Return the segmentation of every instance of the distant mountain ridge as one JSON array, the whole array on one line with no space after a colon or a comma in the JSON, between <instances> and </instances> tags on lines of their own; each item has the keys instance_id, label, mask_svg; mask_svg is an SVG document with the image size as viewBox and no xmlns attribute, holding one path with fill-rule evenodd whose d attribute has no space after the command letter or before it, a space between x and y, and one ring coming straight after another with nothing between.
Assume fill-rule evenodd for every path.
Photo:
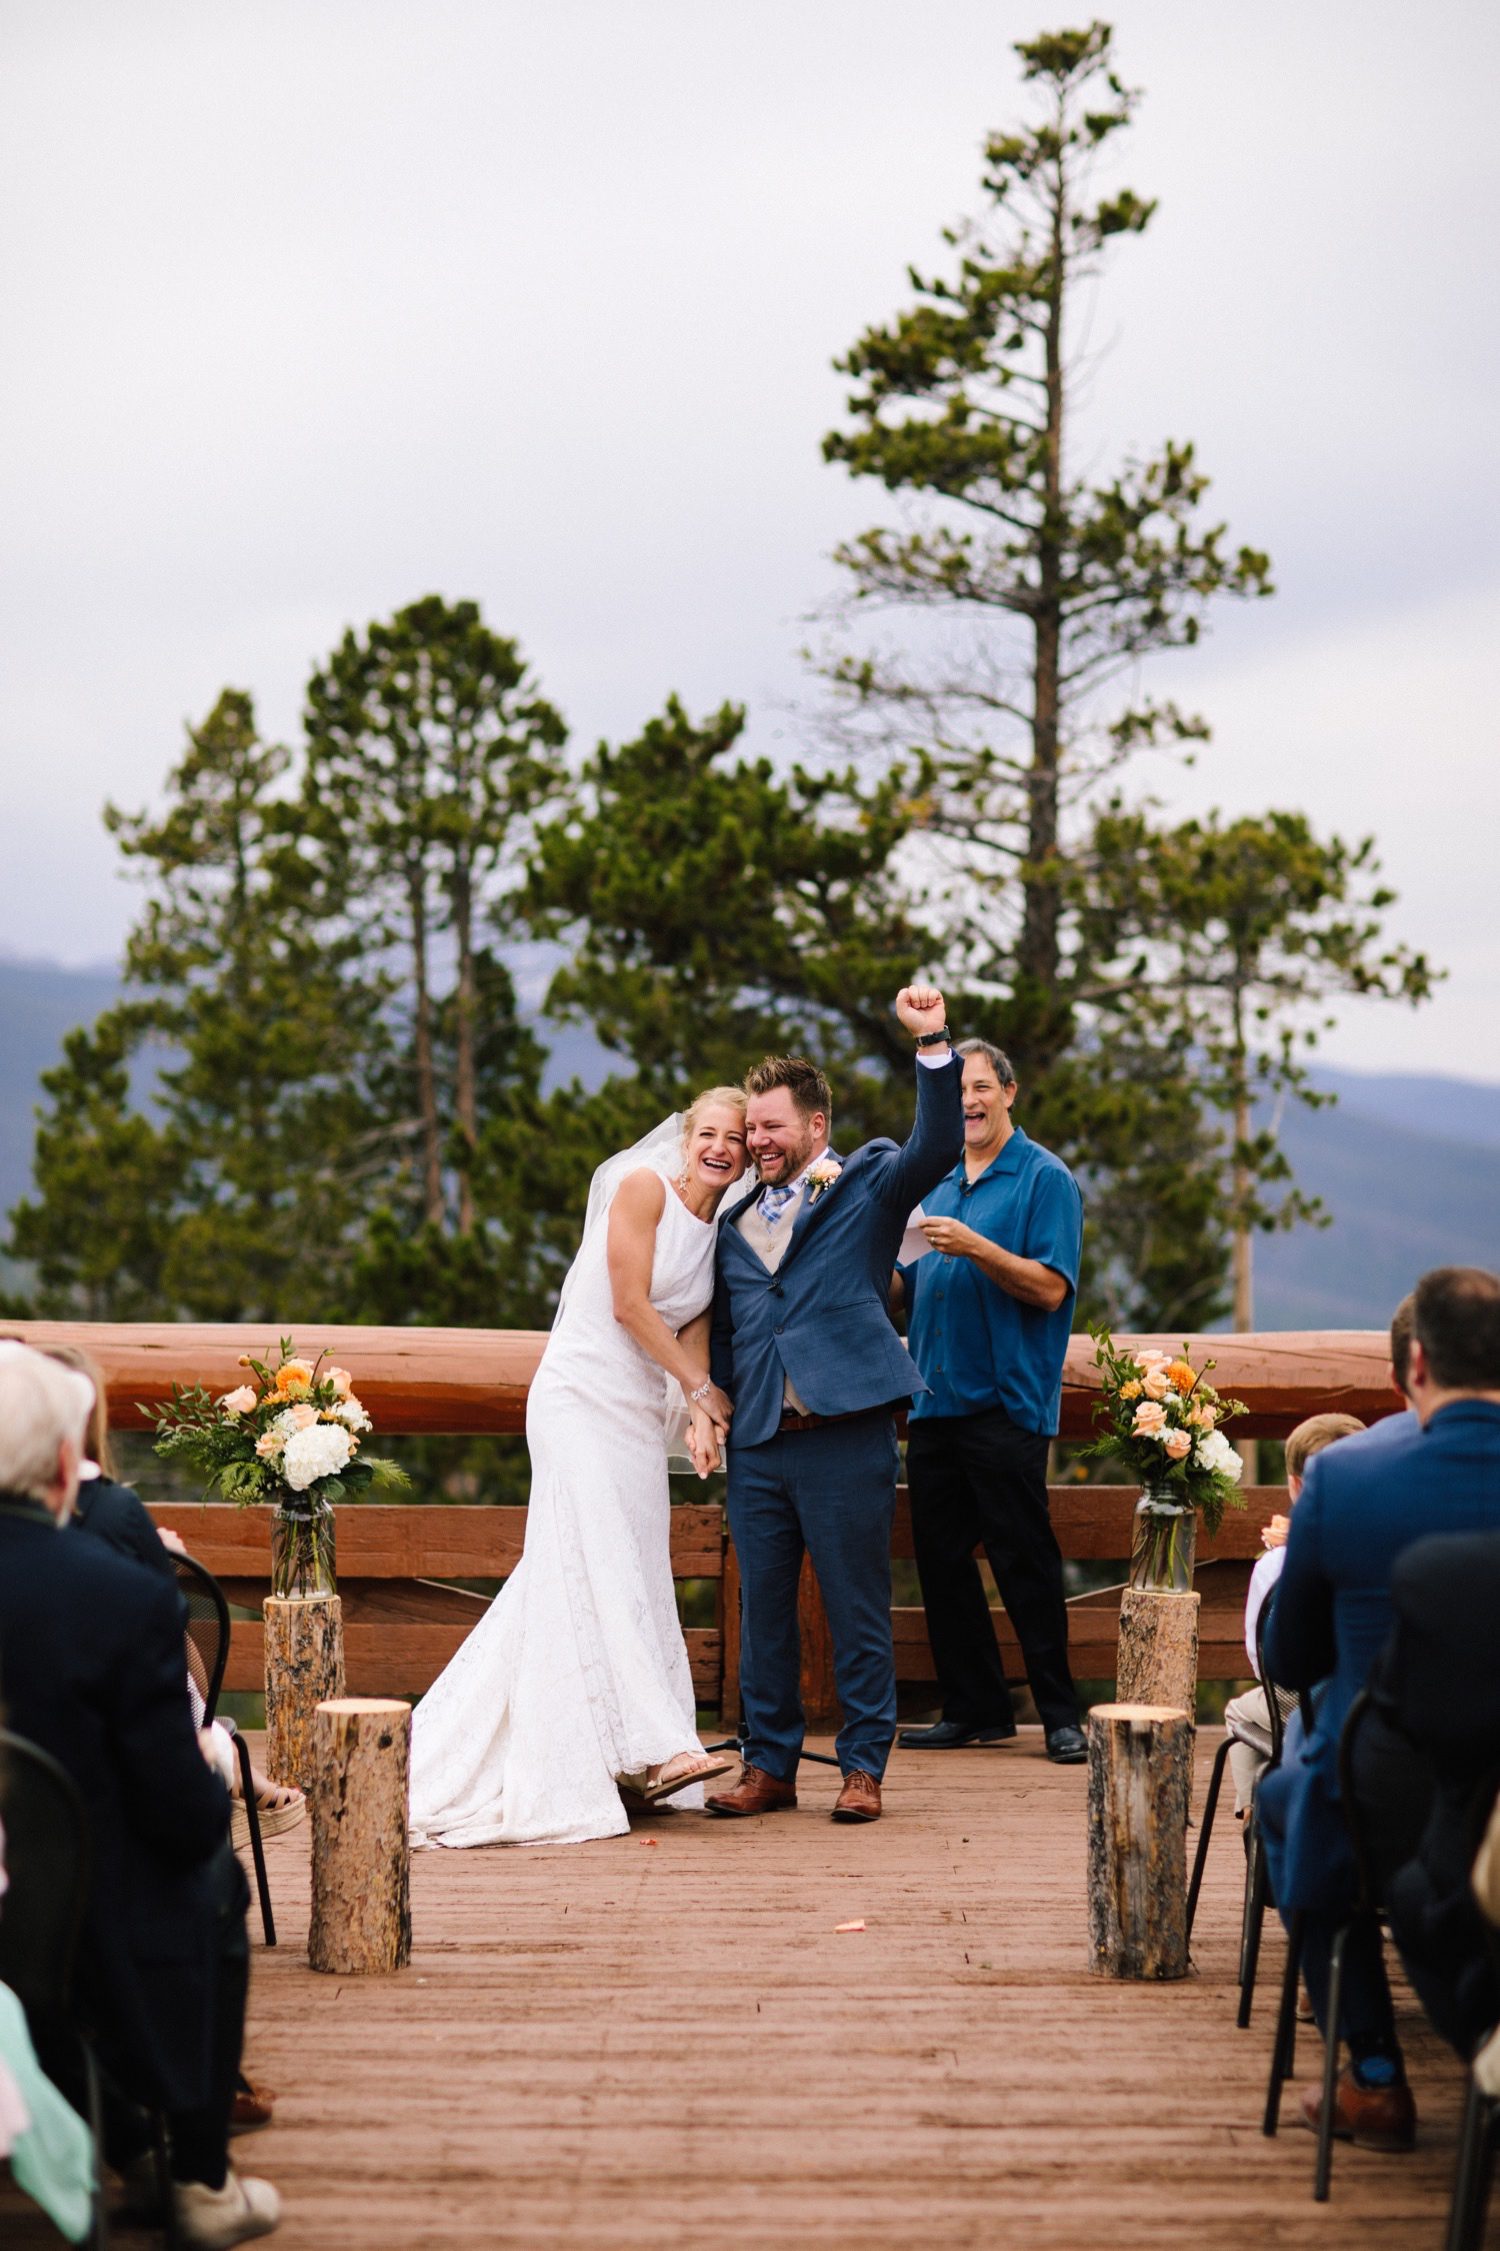
<instances>
[{"instance_id":1,"label":"distant mountain ridge","mask_svg":"<svg viewBox=\"0 0 1500 2251\"><path fill-rule=\"evenodd\" d=\"M1255 1249L1256 1321L1263 1328L1379 1327L1419 1273L1441 1263L1479 1263L1500 1271L1500 1086L1437 1074L1362 1073L1320 1066L1316 1083L1339 1096L1338 1106L1313 1112L1289 1104L1281 1122L1282 1140L1300 1186L1323 1199L1333 1216L1332 1227L1257 1238ZM66 1031L91 1021L119 995L119 975L106 966L82 969L0 958L0 1211L6 1212L28 1192L41 1074L59 1060ZM586 1027L543 1027L552 1047L549 1083L575 1077L597 1087L612 1061Z\"/></svg>"}]
</instances>

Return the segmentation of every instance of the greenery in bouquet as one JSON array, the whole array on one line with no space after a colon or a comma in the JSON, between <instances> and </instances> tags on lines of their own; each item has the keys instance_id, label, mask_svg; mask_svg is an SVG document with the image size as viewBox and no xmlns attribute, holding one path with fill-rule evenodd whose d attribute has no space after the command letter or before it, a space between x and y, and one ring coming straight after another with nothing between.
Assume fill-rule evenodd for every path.
<instances>
[{"instance_id":1,"label":"greenery in bouquet","mask_svg":"<svg viewBox=\"0 0 1500 2251\"><path fill-rule=\"evenodd\" d=\"M282 1338L275 1367L246 1354L238 1363L249 1372L245 1383L215 1399L203 1386L173 1387L170 1399L155 1418L155 1451L165 1459L183 1461L205 1476L204 1500L217 1496L235 1505L276 1504L293 1513L312 1516L320 1504L351 1497L371 1487L394 1488L409 1484L406 1472L394 1461L364 1453L361 1441L373 1426L346 1369L299 1357L290 1338Z\"/></svg>"},{"instance_id":2,"label":"greenery in bouquet","mask_svg":"<svg viewBox=\"0 0 1500 2251\"><path fill-rule=\"evenodd\" d=\"M1200 1370L1192 1367L1185 1344L1180 1357L1152 1349L1135 1354L1117 1349L1107 1328L1090 1329L1096 1343L1095 1365L1101 1370L1100 1395L1094 1406L1095 1420L1105 1426L1098 1438L1083 1451L1085 1458L1122 1458L1146 1490L1199 1511L1210 1534L1218 1532L1226 1505L1245 1506L1238 1488L1244 1461L1224 1436L1221 1424L1248 1411L1240 1401L1223 1398L1206 1379L1216 1362L1206 1361Z\"/></svg>"}]
</instances>

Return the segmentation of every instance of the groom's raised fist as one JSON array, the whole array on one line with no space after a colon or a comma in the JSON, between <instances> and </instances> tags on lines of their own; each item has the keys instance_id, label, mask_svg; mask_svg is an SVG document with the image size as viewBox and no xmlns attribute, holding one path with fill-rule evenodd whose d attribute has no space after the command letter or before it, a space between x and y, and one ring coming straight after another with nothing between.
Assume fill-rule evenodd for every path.
<instances>
[{"instance_id":1,"label":"groom's raised fist","mask_svg":"<svg viewBox=\"0 0 1500 2251\"><path fill-rule=\"evenodd\" d=\"M942 1030L946 1023L946 1010L942 993L934 987L918 984L903 989L896 998L895 1009L899 1021L914 1037Z\"/></svg>"}]
</instances>

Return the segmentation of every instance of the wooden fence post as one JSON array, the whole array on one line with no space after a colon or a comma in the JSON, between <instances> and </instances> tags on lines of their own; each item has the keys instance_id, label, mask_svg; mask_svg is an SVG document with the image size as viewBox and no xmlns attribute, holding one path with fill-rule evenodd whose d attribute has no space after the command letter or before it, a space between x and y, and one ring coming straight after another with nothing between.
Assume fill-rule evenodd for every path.
<instances>
[{"instance_id":1,"label":"wooden fence post","mask_svg":"<svg viewBox=\"0 0 1500 2251\"><path fill-rule=\"evenodd\" d=\"M341 1699L322 1702L316 1709L313 1738L312 1815L312 1909L308 1960L315 1971L354 1974L389 1972L407 1964L411 1951L408 1818L411 1706L399 1700Z\"/></svg>"},{"instance_id":2,"label":"wooden fence post","mask_svg":"<svg viewBox=\"0 0 1500 2251\"><path fill-rule=\"evenodd\" d=\"M314 1713L322 1701L344 1695L345 1679L341 1602L337 1596L267 1597L263 1602L268 1773L274 1781L307 1789L312 1779Z\"/></svg>"},{"instance_id":3,"label":"wooden fence post","mask_svg":"<svg viewBox=\"0 0 1500 2251\"><path fill-rule=\"evenodd\" d=\"M1126 1587L1121 1598L1116 1679L1117 1702L1185 1708L1191 1722L1196 1710L1200 1597L1197 1593L1175 1593Z\"/></svg>"},{"instance_id":4,"label":"wooden fence post","mask_svg":"<svg viewBox=\"0 0 1500 2251\"><path fill-rule=\"evenodd\" d=\"M1091 1963L1097 1973L1122 1979L1169 1980L1188 1973L1184 1855L1194 1729L1187 1712L1180 1708L1124 1703L1093 1707L1089 1713L1088 1840L1088 1899Z\"/></svg>"}]
</instances>

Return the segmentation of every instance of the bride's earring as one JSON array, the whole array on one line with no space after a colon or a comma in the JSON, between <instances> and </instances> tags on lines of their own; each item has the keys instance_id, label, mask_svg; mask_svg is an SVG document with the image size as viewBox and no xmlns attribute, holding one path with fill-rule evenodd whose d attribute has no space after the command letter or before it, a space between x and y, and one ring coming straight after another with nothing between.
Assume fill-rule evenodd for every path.
<instances>
[{"instance_id":1,"label":"bride's earring","mask_svg":"<svg viewBox=\"0 0 1500 2251\"><path fill-rule=\"evenodd\" d=\"M685 1165L683 1170L679 1176L676 1185L685 1194L691 1186L691 1177L688 1169Z\"/></svg>"}]
</instances>

